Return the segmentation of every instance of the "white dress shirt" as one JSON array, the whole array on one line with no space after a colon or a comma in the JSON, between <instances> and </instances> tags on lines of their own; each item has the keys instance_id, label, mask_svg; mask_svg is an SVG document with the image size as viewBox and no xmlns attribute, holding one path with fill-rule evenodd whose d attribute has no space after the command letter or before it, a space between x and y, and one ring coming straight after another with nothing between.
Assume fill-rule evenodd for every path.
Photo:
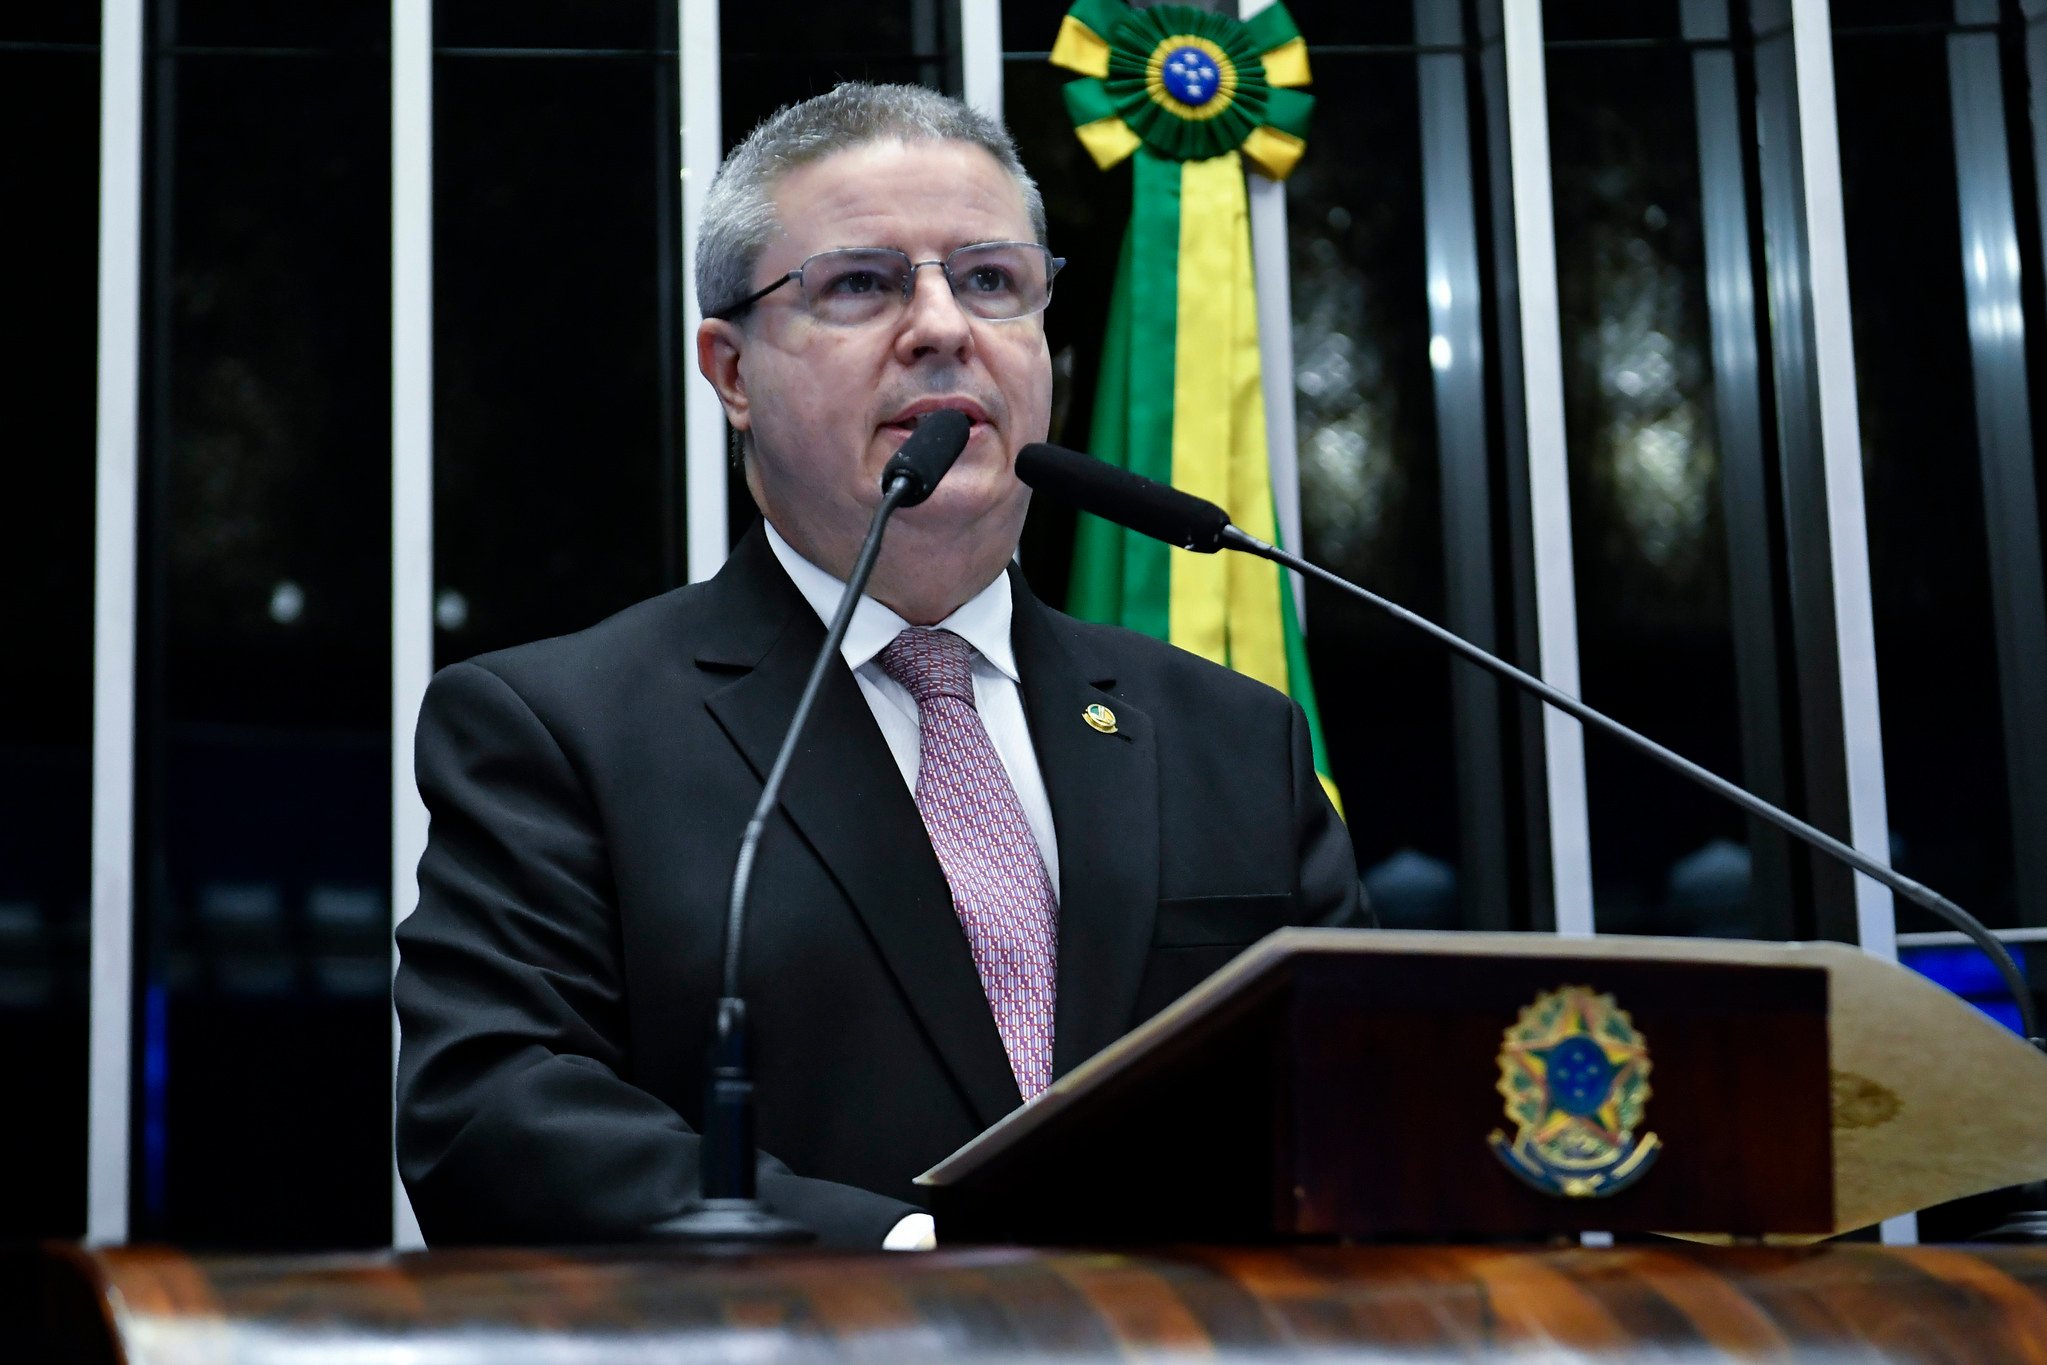
<instances>
[{"instance_id":1,"label":"white dress shirt","mask_svg":"<svg viewBox=\"0 0 2047 1365\"><path fill-rule=\"evenodd\" d=\"M972 670L976 707L1015 792L1042 857L1055 901L1060 889L1058 854L1049 800L1026 721L1011 637L1013 603L1007 574L1002 574L935 627L956 633L973 647ZM910 693L886 673L876 657L909 623L875 599L863 595L856 607L841 650L913 796L921 756L918 706ZM820 619L828 625L844 591L845 584L803 557L769 524L764 527L773 554Z\"/></svg>"}]
</instances>

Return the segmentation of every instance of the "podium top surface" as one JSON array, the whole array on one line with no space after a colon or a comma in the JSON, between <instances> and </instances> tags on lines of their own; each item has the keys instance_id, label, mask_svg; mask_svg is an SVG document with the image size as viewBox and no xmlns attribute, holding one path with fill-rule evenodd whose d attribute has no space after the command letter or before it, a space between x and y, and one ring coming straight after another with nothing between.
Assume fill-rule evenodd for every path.
<instances>
[{"instance_id":1,"label":"podium top surface","mask_svg":"<svg viewBox=\"0 0 2047 1365\"><path fill-rule=\"evenodd\" d=\"M1944 1201L2047 1176L2047 1057L1951 993L1903 967L1844 944L1610 936L1288 928L1261 940L1164 1011L1091 1059L919 1177L924 1186L957 1183L1031 1137L1039 1128L1145 1066L1184 1031L1281 983L1291 963L1356 955L1539 959L1555 965L1558 983L1599 987L1602 964L1711 964L1824 972L1827 985L1836 1233Z\"/></svg>"},{"instance_id":2,"label":"podium top surface","mask_svg":"<svg viewBox=\"0 0 2047 1365\"><path fill-rule=\"evenodd\" d=\"M44 1257L43 1271L5 1277L15 1295L41 1279L44 1313L11 1301L0 1356L43 1321L45 1338L25 1358L158 1364L408 1359L450 1365L599 1365L625 1360L1103 1361L1200 1359L1213 1361L1538 1359L1558 1365L1629 1360L1803 1359L1909 1362L2036 1360L2047 1337L2047 1252L2037 1248L1894 1248L1845 1244L1805 1250L1660 1246L1548 1250L1448 1246L1277 1248L1188 1247L1133 1254L993 1248L928 1253L709 1255L657 1250L468 1250L285 1257L196 1257L168 1249L59 1250Z\"/></svg>"}]
</instances>

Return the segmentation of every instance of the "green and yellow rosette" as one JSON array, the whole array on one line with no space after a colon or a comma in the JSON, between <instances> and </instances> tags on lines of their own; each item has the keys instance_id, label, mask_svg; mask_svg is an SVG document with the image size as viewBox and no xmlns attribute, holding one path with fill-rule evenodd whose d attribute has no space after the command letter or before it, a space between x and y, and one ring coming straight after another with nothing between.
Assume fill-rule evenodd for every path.
<instances>
[{"instance_id":1,"label":"green and yellow rosette","mask_svg":"<svg viewBox=\"0 0 2047 1365\"><path fill-rule=\"evenodd\" d=\"M1143 149L1171 162L1202 161L1234 152L1271 179L1285 179L1302 155L1313 97L1293 88L1309 83L1306 45L1283 4L1274 4L1245 21L1174 3L1136 10L1119 0L1079 0L1065 16L1049 60L1084 77L1065 86L1065 101L1080 140L1104 170Z\"/></svg>"},{"instance_id":2,"label":"green and yellow rosette","mask_svg":"<svg viewBox=\"0 0 2047 1365\"><path fill-rule=\"evenodd\" d=\"M1078 137L1102 169L1133 163L1133 207L1112 297L1090 440L1097 457L1224 505L1241 528L1270 542L1278 540L1265 420L1245 166L1280 180L1301 158L1312 97L1296 89L1309 79L1306 45L1283 5L1276 3L1243 21L1174 3L1136 10L1120 0L1079 0L1065 16L1050 61L1082 75L1063 89ZM1270 684L1294 697L1306 714L1316 770L1335 799L1291 588L1277 567L1249 556L1176 554L1160 543L1084 515L1078 524L1070 606L1076 615L1144 631Z\"/></svg>"}]
</instances>

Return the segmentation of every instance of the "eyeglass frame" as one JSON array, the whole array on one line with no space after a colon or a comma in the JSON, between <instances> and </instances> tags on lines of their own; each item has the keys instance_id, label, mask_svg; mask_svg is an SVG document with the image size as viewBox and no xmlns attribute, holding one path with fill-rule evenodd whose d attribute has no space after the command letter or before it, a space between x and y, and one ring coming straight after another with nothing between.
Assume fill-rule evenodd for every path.
<instances>
[{"instance_id":1,"label":"eyeglass frame","mask_svg":"<svg viewBox=\"0 0 2047 1365\"><path fill-rule=\"evenodd\" d=\"M907 306L914 296L918 270L927 266L938 266L955 301L960 300L949 262L961 252L985 247L1008 246L1028 246L1044 252L1048 261L1045 301L1035 309L1006 318L986 318L961 304L963 311L981 321L1008 322L1038 315L1049 307L1056 275L1067 263L1067 258L1054 256L1043 243L1004 240L970 243L956 248L945 257L919 261L913 260L908 253L892 247L853 247L835 248L808 256L802 264L749 295L725 307L707 312L704 316L709 320L732 321L755 304L793 281L801 281L804 270L819 259L844 252L861 251L890 252L908 263L899 305Z\"/></svg>"}]
</instances>

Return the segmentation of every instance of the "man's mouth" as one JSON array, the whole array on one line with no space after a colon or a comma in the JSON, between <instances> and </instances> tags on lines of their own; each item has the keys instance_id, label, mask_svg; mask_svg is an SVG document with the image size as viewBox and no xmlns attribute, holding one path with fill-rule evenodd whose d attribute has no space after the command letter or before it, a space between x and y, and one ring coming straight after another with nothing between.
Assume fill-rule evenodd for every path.
<instances>
[{"instance_id":1,"label":"man's mouth","mask_svg":"<svg viewBox=\"0 0 2047 1365\"><path fill-rule=\"evenodd\" d=\"M895 416L882 424L885 429L900 433L905 439L924 418L935 412L947 410L959 411L968 417L973 426L969 434L970 441L991 423L987 411L970 399L951 398L945 399L923 400L904 409Z\"/></svg>"}]
</instances>

